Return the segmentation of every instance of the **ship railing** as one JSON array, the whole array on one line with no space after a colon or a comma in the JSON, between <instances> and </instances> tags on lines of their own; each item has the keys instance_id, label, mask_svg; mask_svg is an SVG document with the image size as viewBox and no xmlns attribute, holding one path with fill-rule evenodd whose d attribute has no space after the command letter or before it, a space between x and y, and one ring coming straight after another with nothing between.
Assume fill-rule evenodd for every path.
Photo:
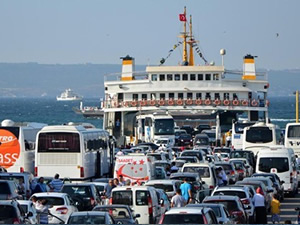
<instances>
[{"instance_id":1,"label":"ship railing","mask_svg":"<svg viewBox=\"0 0 300 225\"><path fill-rule=\"evenodd\" d=\"M122 81L122 75L126 76L125 77L129 75L132 75L132 80L148 80L149 78L148 73L144 71L133 71L135 72L131 72L113 73L104 75L104 82L117 81Z\"/></svg>"},{"instance_id":2,"label":"ship railing","mask_svg":"<svg viewBox=\"0 0 300 225\"><path fill-rule=\"evenodd\" d=\"M189 99L175 99L177 100L172 99L146 100L120 101L116 100L107 100L103 103L105 108L127 108L134 107L138 108L142 107L175 106L213 106L215 107L220 106L231 107L229 108L236 107L269 107L270 103L269 100L259 99L260 98L242 99L235 99L231 100L227 99L222 100L218 99L213 100L209 99L193 99L187 98Z\"/></svg>"}]
</instances>

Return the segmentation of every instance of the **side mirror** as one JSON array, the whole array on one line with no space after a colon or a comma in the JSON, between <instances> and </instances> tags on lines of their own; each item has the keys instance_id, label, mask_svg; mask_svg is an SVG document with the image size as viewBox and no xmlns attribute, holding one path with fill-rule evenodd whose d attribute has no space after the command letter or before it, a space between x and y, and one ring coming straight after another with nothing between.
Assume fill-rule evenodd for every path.
<instances>
[{"instance_id":1,"label":"side mirror","mask_svg":"<svg viewBox=\"0 0 300 225\"><path fill-rule=\"evenodd\" d=\"M140 214L137 214L133 217L136 218L140 218L141 217Z\"/></svg>"}]
</instances>

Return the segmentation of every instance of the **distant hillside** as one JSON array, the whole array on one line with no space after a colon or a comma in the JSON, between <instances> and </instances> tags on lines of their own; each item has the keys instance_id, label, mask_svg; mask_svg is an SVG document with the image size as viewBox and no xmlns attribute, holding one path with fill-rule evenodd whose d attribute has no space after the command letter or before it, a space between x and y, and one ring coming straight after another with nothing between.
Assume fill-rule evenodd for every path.
<instances>
[{"instance_id":1,"label":"distant hillside","mask_svg":"<svg viewBox=\"0 0 300 225\"><path fill-rule=\"evenodd\" d=\"M121 65L88 64L61 65L59 64L52 65L33 63L0 63L0 97L54 97L67 88L71 88L77 93L86 97L103 97L103 84L104 74L117 73L121 71ZM269 95L276 96L282 96L291 95L299 87L300 79L300 70L285 70L281 71L268 71L269 76L270 86ZM140 71L145 69L145 66L136 66L136 70Z\"/></svg>"}]
</instances>

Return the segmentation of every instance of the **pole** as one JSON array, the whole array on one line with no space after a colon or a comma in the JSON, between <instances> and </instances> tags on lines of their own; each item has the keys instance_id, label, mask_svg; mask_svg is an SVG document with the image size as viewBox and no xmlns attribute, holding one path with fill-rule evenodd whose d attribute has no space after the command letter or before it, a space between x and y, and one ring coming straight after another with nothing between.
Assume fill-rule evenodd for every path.
<instances>
[{"instance_id":1,"label":"pole","mask_svg":"<svg viewBox=\"0 0 300 225\"><path fill-rule=\"evenodd\" d=\"M296 94L296 123L299 123L299 92L297 89Z\"/></svg>"}]
</instances>

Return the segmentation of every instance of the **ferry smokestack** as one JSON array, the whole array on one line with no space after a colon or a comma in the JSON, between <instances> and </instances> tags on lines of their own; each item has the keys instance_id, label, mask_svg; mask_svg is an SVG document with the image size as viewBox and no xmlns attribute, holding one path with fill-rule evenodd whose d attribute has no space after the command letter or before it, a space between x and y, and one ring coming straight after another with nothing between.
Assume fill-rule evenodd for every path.
<instances>
[{"instance_id":1,"label":"ferry smokestack","mask_svg":"<svg viewBox=\"0 0 300 225\"><path fill-rule=\"evenodd\" d=\"M121 80L124 81L129 81L134 79L133 74L133 73L135 70L135 65L134 58L128 55L125 57L121 57L122 61L123 59L122 66L122 75Z\"/></svg>"},{"instance_id":2,"label":"ferry smokestack","mask_svg":"<svg viewBox=\"0 0 300 225\"><path fill-rule=\"evenodd\" d=\"M254 80L256 79L256 75L255 64L254 56L247 54L244 58L243 71L243 75L242 79L245 80Z\"/></svg>"}]
</instances>

